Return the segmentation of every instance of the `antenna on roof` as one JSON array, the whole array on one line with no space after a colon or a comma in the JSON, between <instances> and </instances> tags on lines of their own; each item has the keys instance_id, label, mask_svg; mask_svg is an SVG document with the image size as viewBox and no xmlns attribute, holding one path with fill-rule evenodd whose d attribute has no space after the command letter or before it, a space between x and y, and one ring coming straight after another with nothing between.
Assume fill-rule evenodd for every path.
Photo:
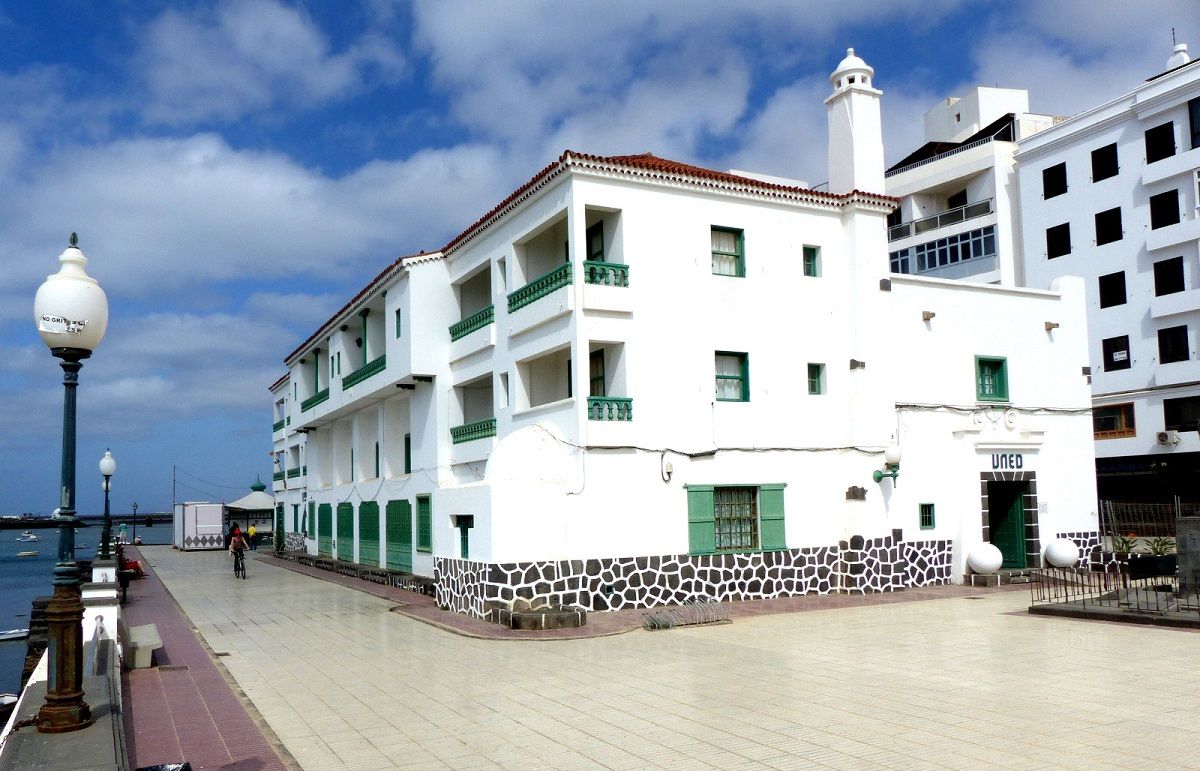
<instances>
[{"instance_id":1,"label":"antenna on roof","mask_svg":"<svg viewBox=\"0 0 1200 771\"><path fill-rule=\"evenodd\" d=\"M1172 40L1172 44L1173 46L1177 44L1176 36L1176 32L1174 27L1172 27L1171 30Z\"/></svg>"}]
</instances>

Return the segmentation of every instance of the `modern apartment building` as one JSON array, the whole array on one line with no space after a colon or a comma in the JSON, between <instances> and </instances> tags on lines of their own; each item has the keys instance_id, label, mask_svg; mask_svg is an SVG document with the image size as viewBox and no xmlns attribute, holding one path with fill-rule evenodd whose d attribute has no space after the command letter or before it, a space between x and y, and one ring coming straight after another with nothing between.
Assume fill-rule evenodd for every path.
<instances>
[{"instance_id":1,"label":"modern apartment building","mask_svg":"<svg viewBox=\"0 0 1200 771\"><path fill-rule=\"evenodd\" d=\"M647 606L704 597L743 599L836 591L883 591L963 579L968 555L985 541L999 546L1008 567L1037 566L1047 542L1063 535L1088 548L1099 540L1091 483L1093 466L1082 282L1065 278L1044 291L890 274L886 221L897 200L886 195L875 72L851 51L829 78L829 192L642 155L604 157L567 151L439 250L396 259L285 359L289 372L274 385L276 451L284 455L276 486L290 540L315 553L431 577L441 605L482 617L491 603L547 597L593 610ZM304 506L288 518L294 498L292 468Z\"/></svg>"}]
</instances>

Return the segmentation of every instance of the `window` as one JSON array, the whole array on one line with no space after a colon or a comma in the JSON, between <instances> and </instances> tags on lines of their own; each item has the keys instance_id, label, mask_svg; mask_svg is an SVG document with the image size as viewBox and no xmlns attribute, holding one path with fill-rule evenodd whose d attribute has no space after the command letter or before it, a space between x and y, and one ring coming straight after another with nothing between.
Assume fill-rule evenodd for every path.
<instances>
[{"instance_id":1,"label":"window","mask_svg":"<svg viewBox=\"0 0 1200 771\"><path fill-rule=\"evenodd\" d=\"M1194 397L1173 398L1163 399L1164 426L1165 430L1188 431L1200 430L1200 397Z\"/></svg>"},{"instance_id":2,"label":"window","mask_svg":"<svg viewBox=\"0 0 1200 771\"><path fill-rule=\"evenodd\" d=\"M1099 440L1135 436L1134 407L1132 403L1119 404L1093 408L1093 423L1094 439Z\"/></svg>"},{"instance_id":3,"label":"window","mask_svg":"<svg viewBox=\"0 0 1200 771\"><path fill-rule=\"evenodd\" d=\"M1195 149L1200 148L1200 96L1188 101L1189 117L1190 148Z\"/></svg>"},{"instance_id":4,"label":"window","mask_svg":"<svg viewBox=\"0 0 1200 771\"><path fill-rule=\"evenodd\" d=\"M1183 257L1179 256L1154 263L1155 296L1162 296L1184 291L1185 285L1184 276Z\"/></svg>"},{"instance_id":5,"label":"window","mask_svg":"<svg viewBox=\"0 0 1200 771\"><path fill-rule=\"evenodd\" d=\"M821 363L808 363L807 368L808 392L811 395L822 395L825 391L825 365Z\"/></svg>"},{"instance_id":6,"label":"window","mask_svg":"<svg viewBox=\"0 0 1200 771\"><path fill-rule=\"evenodd\" d=\"M403 462L404 474L412 474L411 458L412 454L411 447L412 449L411 434L405 434L403 441L404 460Z\"/></svg>"},{"instance_id":7,"label":"window","mask_svg":"<svg viewBox=\"0 0 1200 771\"><path fill-rule=\"evenodd\" d=\"M374 442L374 478L380 478L380 449L379 442Z\"/></svg>"},{"instance_id":8,"label":"window","mask_svg":"<svg viewBox=\"0 0 1200 771\"><path fill-rule=\"evenodd\" d=\"M400 339L402 331L401 314L401 309L397 308L394 312L394 317L395 337Z\"/></svg>"},{"instance_id":9,"label":"window","mask_svg":"<svg viewBox=\"0 0 1200 771\"><path fill-rule=\"evenodd\" d=\"M416 497L417 519L417 537L416 550L420 552L432 552L432 514L431 497L426 495Z\"/></svg>"},{"instance_id":10,"label":"window","mask_svg":"<svg viewBox=\"0 0 1200 771\"><path fill-rule=\"evenodd\" d=\"M803 247L803 275L809 277L820 277L821 273L820 256L820 248L815 246L806 246Z\"/></svg>"},{"instance_id":11,"label":"window","mask_svg":"<svg viewBox=\"0 0 1200 771\"><path fill-rule=\"evenodd\" d=\"M590 383L589 396L601 397L606 396L605 379L604 350L598 350L590 353L589 358L589 367Z\"/></svg>"},{"instance_id":12,"label":"window","mask_svg":"<svg viewBox=\"0 0 1200 771\"><path fill-rule=\"evenodd\" d=\"M1008 391L1006 359L995 357L985 357L977 356L975 360L976 364L977 397L978 401L1008 401Z\"/></svg>"},{"instance_id":13,"label":"window","mask_svg":"<svg viewBox=\"0 0 1200 771\"><path fill-rule=\"evenodd\" d=\"M1104 371L1110 371L1121 370L1130 368L1131 364L1129 353L1129 340L1127 335L1110 338L1102 340L1103 366Z\"/></svg>"},{"instance_id":14,"label":"window","mask_svg":"<svg viewBox=\"0 0 1200 771\"><path fill-rule=\"evenodd\" d=\"M947 197L947 209L952 209L966 206L968 202L967 197L967 191L965 189Z\"/></svg>"},{"instance_id":15,"label":"window","mask_svg":"<svg viewBox=\"0 0 1200 771\"><path fill-rule=\"evenodd\" d=\"M1092 181L1097 182L1117 175L1119 171L1117 144L1113 143L1097 149L1091 152Z\"/></svg>"},{"instance_id":16,"label":"window","mask_svg":"<svg viewBox=\"0 0 1200 771\"><path fill-rule=\"evenodd\" d=\"M723 228L713 226L711 232L712 274L719 275L741 277L745 276L744 259L744 239L742 230Z\"/></svg>"},{"instance_id":17,"label":"window","mask_svg":"<svg viewBox=\"0 0 1200 771\"><path fill-rule=\"evenodd\" d=\"M887 215L886 223L889 228L894 227L903 223L903 219L902 218L903 214L901 209L898 207Z\"/></svg>"},{"instance_id":18,"label":"window","mask_svg":"<svg viewBox=\"0 0 1200 771\"><path fill-rule=\"evenodd\" d=\"M1097 246L1117 241L1123 239L1123 234L1120 207L1097 213L1094 217Z\"/></svg>"},{"instance_id":19,"label":"window","mask_svg":"<svg viewBox=\"0 0 1200 771\"><path fill-rule=\"evenodd\" d=\"M1172 190L1149 197L1150 210L1150 223L1151 229L1157 229L1178 223L1180 219L1180 211L1177 190Z\"/></svg>"},{"instance_id":20,"label":"window","mask_svg":"<svg viewBox=\"0 0 1200 771\"><path fill-rule=\"evenodd\" d=\"M783 484L765 484L760 486L746 485L717 487L702 485L687 486L688 508L689 549L692 554L786 549Z\"/></svg>"},{"instance_id":21,"label":"window","mask_svg":"<svg viewBox=\"0 0 1200 771\"><path fill-rule=\"evenodd\" d=\"M921 503L919 506L919 525L920 529L933 529L935 526L935 507L933 503Z\"/></svg>"},{"instance_id":22,"label":"window","mask_svg":"<svg viewBox=\"0 0 1200 771\"><path fill-rule=\"evenodd\" d=\"M1176 152L1173 122L1168 122L1145 131L1146 163L1152 163L1173 156Z\"/></svg>"},{"instance_id":23,"label":"window","mask_svg":"<svg viewBox=\"0 0 1200 771\"><path fill-rule=\"evenodd\" d=\"M889 253L890 265L890 272L899 274L909 274L911 270L909 255L910 256L913 250L911 248Z\"/></svg>"},{"instance_id":24,"label":"window","mask_svg":"<svg viewBox=\"0 0 1200 771\"><path fill-rule=\"evenodd\" d=\"M757 549L759 544L758 519L756 500L756 489L751 487L714 488L714 511L715 545L717 551L748 550Z\"/></svg>"},{"instance_id":25,"label":"window","mask_svg":"<svg viewBox=\"0 0 1200 771\"><path fill-rule=\"evenodd\" d=\"M1051 259L1069 254L1071 250L1070 223L1062 223L1062 224L1051 227L1046 230L1046 238L1047 258Z\"/></svg>"},{"instance_id":26,"label":"window","mask_svg":"<svg viewBox=\"0 0 1200 771\"><path fill-rule=\"evenodd\" d=\"M1159 361L1163 364L1188 360L1190 355L1187 326L1183 325L1158 330Z\"/></svg>"},{"instance_id":27,"label":"window","mask_svg":"<svg viewBox=\"0 0 1200 771\"><path fill-rule=\"evenodd\" d=\"M1101 309L1126 303L1126 292L1125 275L1122 270L1115 273L1099 276L1099 300Z\"/></svg>"},{"instance_id":28,"label":"window","mask_svg":"<svg viewBox=\"0 0 1200 771\"><path fill-rule=\"evenodd\" d=\"M748 370L748 357L746 353L719 352L715 353L715 378L716 400L721 401L749 401Z\"/></svg>"},{"instance_id":29,"label":"window","mask_svg":"<svg viewBox=\"0 0 1200 771\"><path fill-rule=\"evenodd\" d=\"M913 247L912 251L916 258L916 269L918 273L969 260L996 256L994 225L983 228L935 240Z\"/></svg>"},{"instance_id":30,"label":"window","mask_svg":"<svg viewBox=\"0 0 1200 771\"><path fill-rule=\"evenodd\" d=\"M1067 193L1067 184L1066 167L1065 162L1043 169L1042 173L1043 189L1043 197L1047 199Z\"/></svg>"},{"instance_id":31,"label":"window","mask_svg":"<svg viewBox=\"0 0 1200 771\"><path fill-rule=\"evenodd\" d=\"M605 257L603 235L603 222L601 221L587 228L586 232L587 254L586 259L590 261L605 261Z\"/></svg>"},{"instance_id":32,"label":"window","mask_svg":"<svg viewBox=\"0 0 1200 771\"><path fill-rule=\"evenodd\" d=\"M336 355L336 375L340 376L342 372L341 363L341 352L339 351Z\"/></svg>"}]
</instances>

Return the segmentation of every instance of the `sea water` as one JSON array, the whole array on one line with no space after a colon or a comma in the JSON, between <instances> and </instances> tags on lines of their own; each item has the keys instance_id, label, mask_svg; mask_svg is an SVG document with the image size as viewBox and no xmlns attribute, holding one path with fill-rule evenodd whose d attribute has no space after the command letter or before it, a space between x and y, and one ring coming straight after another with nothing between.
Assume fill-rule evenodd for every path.
<instances>
[{"instance_id":1,"label":"sea water","mask_svg":"<svg viewBox=\"0 0 1200 771\"><path fill-rule=\"evenodd\" d=\"M34 529L41 540L37 542L19 542L21 530L0 530L0 631L31 626L29 617L33 598L52 595L53 569L57 560L59 531L55 528ZM17 693L20 686L20 678L26 654L27 639L0 642L0 693ZM100 531L100 526L90 526L76 530L76 543L83 546L75 551L80 559L94 558ZM146 544L166 544L171 542L173 527L168 521L149 528L139 526L138 534ZM37 551L37 556L17 557L18 552Z\"/></svg>"}]
</instances>

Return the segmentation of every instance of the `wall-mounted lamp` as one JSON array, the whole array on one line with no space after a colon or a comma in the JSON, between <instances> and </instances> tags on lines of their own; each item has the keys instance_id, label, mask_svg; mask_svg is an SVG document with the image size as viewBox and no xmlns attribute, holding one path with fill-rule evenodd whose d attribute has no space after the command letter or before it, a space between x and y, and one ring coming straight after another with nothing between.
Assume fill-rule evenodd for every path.
<instances>
[{"instance_id":1,"label":"wall-mounted lamp","mask_svg":"<svg viewBox=\"0 0 1200 771\"><path fill-rule=\"evenodd\" d=\"M1059 328L1060 324L1057 322L1047 321L1044 323L1045 331L1050 332L1055 329Z\"/></svg>"},{"instance_id":2,"label":"wall-mounted lamp","mask_svg":"<svg viewBox=\"0 0 1200 771\"><path fill-rule=\"evenodd\" d=\"M922 320L926 322L930 321L932 319L936 316L936 313L932 311L922 311Z\"/></svg>"},{"instance_id":3,"label":"wall-mounted lamp","mask_svg":"<svg viewBox=\"0 0 1200 771\"><path fill-rule=\"evenodd\" d=\"M849 364L850 370L865 369L866 363L863 361L851 358Z\"/></svg>"},{"instance_id":4,"label":"wall-mounted lamp","mask_svg":"<svg viewBox=\"0 0 1200 771\"><path fill-rule=\"evenodd\" d=\"M884 470L877 470L873 472L873 478L876 483L881 483L884 478L889 476L893 481L893 486L896 486L898 477L901 457L901 450L897 445L893 444L887 447L884 452Z\"/></svg>"}]
</instances>

